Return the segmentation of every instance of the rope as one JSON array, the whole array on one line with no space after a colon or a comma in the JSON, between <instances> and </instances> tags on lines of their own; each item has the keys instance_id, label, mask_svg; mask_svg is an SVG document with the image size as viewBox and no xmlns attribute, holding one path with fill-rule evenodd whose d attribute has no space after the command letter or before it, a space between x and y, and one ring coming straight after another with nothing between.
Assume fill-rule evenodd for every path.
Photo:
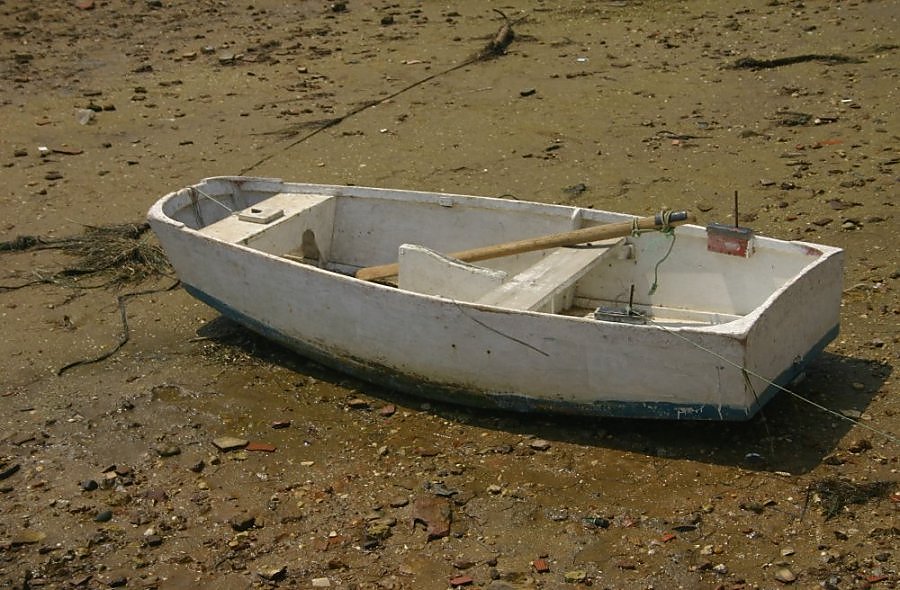
<instances>
[{"instance_id":1,"label":"rope","mask_svg":"<svg viewBox=\"0 0 900 590\"><path fill-rule=\"evenodd\" d=\"M658 323L653 323L666 332L687 342L693 346L742 371L746 380L748 375L758 378L766 384L786 393L795 398L835 417L868 430L883 437L894 444L900 444L900 438L888 432L880 430L830 409L780 385L753 371L690 339L685 336Z\"/></svg>"},{"instance_id":2,"label":"rope","mask_svg":"<svg viewBox=\"0 0 900 590\"><path fill-rule=\"evenodd\" d=\"M193 188L202 196L212 201L225 209L231 213L234 213L234 210L230 208L226 205L208 194L195 187Z\"/></svg>"},{"instance_id":3,"label":"rope","mask_svg":"<svg viewBox=\"0 0 900 590\"><path fill-rule=\"evenodd\" d=\"M638 226L638 220L636 217L632 219L632 227L631 236L636 237L649 231L658 231L672 238L668 249L665 254L656 264L654 268L654 279L649 291L648 295L652 296L656 291L658 287L658 280L659 268L663 262L667 259L673 250L676 238L675 229L671 224L671 219L672 211L667 208L662 208L659 214L662 222L662 226L654 230L641 230Z\"/></svg>"}]
</instances>

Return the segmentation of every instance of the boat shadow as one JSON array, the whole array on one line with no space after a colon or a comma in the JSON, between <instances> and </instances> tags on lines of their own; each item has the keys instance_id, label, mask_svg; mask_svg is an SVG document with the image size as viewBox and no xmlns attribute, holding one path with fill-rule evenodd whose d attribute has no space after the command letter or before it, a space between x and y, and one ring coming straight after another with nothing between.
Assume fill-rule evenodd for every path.
<instances>
[{"instance_id":1,"label":"boat shadow","mask_svg":"<svg viewBox=\"0 0 900 590\"><path fill-rule=\"evenodd\" d=\"M824 461L838 462L853 454L852 448L866 448L879 441L880 435L873 430L861 430L853 440L843 440L858 421L878 431L878 424L865 412L894 369L890 364L825 352L808 367L805 379L791 387L795 395L780 392L755 416L746 422L683 421L589 417L509 412L468 407L419 398L353 378L303 357L221 316L202 327L198 334L223 346L234 348L258 360L341 387L351 387L355 395L362 394L410 411L426 411L444 419L480 428L539 438L547 441L603 448L666 459L685 460L769 472L808 473Z\"/></svg>"}]
</instances>

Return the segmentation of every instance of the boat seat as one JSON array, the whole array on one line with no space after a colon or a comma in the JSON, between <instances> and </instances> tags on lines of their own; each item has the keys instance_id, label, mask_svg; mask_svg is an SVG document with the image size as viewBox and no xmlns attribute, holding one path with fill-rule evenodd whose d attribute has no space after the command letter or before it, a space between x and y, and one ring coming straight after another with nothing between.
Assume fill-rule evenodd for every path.
<instances>
[{"instance_id":1,"label":"boat seat","mask_svg":"<svg viewBox=\"0 0 900 590\"><path fill-rule=\"evenodd\" d=\"M399 250L398 288L424 294L440 296L457 300L472 301L501 285L507 277L507 272L468 264L420 245L402 244Z\"/></svg>"},{"instance_id":2,"label":"boat seat","mask_svg":"<svg viewBox=\"0 0 900 590\"><path fill-rule=\"evenodd\" d=\"M614 250L616 246L625 242L625 238L617 238L593 243L592 247L568 248L558 248L531 266L489 292L477 299L477 303L515 309L556 313L572 305L575 283L593 269Z\"/></svg>"}]
</instances>

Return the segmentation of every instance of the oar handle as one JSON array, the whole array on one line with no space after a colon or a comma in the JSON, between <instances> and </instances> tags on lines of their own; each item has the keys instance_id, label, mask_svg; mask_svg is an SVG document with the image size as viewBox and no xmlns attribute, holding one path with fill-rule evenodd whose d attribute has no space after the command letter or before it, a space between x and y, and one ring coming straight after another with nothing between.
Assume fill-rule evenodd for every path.
<instances>
[{"instance_id":1,"label":"oar handle","mask_svg":"<svg viewBox=\"0 0 900 590\"><path fill-rule=\"evenodd\" d=\"M693 216L686 210L647 217L636 218L630 221L605 224L583 228L576 230L475 248L449 254L450 257L466 262L473 262L551 248L570 246L630 235L634 230L648 230L683 224L693 220ZM356 278L367 280L377 280L397 275L399 271L399 263L388 264L361 268L355 274Z\"/></svg>"}]
</instances>

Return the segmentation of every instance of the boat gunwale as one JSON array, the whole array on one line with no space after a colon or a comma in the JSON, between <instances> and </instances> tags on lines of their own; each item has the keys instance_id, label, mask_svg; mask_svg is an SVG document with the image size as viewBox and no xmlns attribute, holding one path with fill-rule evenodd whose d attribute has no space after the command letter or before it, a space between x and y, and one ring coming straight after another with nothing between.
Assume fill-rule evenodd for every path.
<instances>
[{"instance_id":1,"label":"boat gunwale","mask_svg":"<svg viewBox=\"0 0 900 590\"><path fill-rule=\"evenodd\" d=\"M439 302L450 302L473 309L540 317L551 315L561 320L616 325L614 321L502 307L399 289L395 287L361 279L330 270L308 265L237 242L232 242L210 236L175 219L166 212L167 206L177 199L183 198L183 191L202 188L215 182L231 183L237 186L253 183L273 186L271 193L317 194L336 197L357 198L377 198L426 204L440 204L440 198L460 199L469 203L490 204L486 208L499 211L510 209L532 209L552 211L581 211L592 214L592 221L619 221L637 218L636 215L533 201L512 201L502 198L437 192L344 185L287 182L277 178L234 176L217 176L205 178L195 184L172 191L158 199L148 212L148 218L168 225L201 239L245 251L252 256L263 256L289 264L306 272L324 273L333 279L346 280L350 284L360 285ZM749 312L736 319L716 324L692 326L664 326L657 324L629 324L635 329L726 335L738 338L746 337L764 312L786 291L814 268L843 253L843 249L827 245L763 236L753 236L759 245L785 252L799 248L813 259L794 273ZM706 227L694 224L686 224L675 228L676 232L695 238L702 238L706 233Z\"/></svg>"}]
</instances>

